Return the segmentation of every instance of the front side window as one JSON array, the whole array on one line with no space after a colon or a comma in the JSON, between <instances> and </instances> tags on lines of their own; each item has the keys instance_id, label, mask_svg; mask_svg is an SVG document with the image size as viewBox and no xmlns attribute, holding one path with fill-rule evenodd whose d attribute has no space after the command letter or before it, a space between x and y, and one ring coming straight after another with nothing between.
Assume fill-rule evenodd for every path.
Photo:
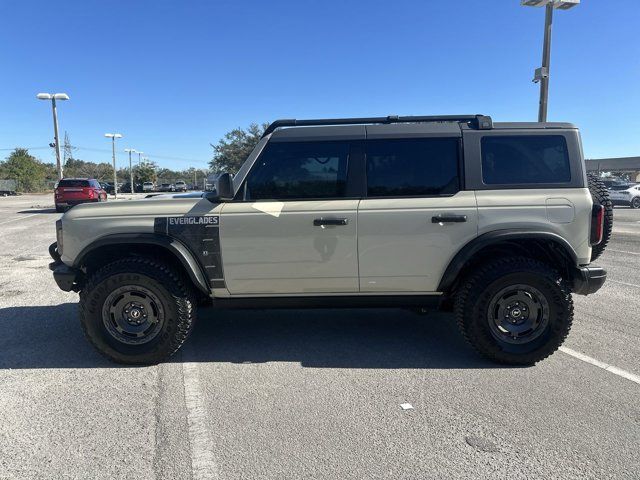
<instances>
[{"instance_id":1,"label":"front side window","mask_svg":"<svg viewBox=\"0 0 640 480\"><path fill-rule=\"evenodd\" d=\"M324 198L343 197L345 193L349 147L348 142L275 142L267 145L247 178L245 198L249 200Z\"/></svg>"},{"instance_id":2,"label":"front side window","mask_svg":"<svg viewBox=\"0 0 640 480\"><path fill-rule=\"evenodd\" d=\"M430 196L455 194L459 189L458 165L459 161L459 140L455 138L426 138L422 139L374 140L368 141L366 149L367 191L368 197L407 196Z\"/></svg>"},{"instance_id":3,"label":"front side window","mask_svg":"<svg viewBox=\"0 0 640 480\"><path fill-rule=\"evenodd\" d=\"M534 136L486 136L481 140L482 156L482 170L483 182L490 185L567 183L571 181L571 176L567 145L564 137L559 135L536 135Z\"/></svg>"}]
</instances>

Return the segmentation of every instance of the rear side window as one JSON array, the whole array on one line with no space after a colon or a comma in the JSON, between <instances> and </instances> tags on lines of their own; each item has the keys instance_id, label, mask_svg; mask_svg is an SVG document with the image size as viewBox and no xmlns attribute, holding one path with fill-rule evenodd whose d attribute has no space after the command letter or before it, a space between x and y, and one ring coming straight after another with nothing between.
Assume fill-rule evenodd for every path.
<instances>
[{"instance_id":1,"label":"rear side window","mask_svg":"<svg viewBox=\"0 0 640 480\"><path fill-rule=\"evenodd\" d=\"M489 136L483 137L481 142L482 158L482 175L484 183L490 185L529 184L544 184L567 183L571 181L570 165L566 141L563 136L555 135L537 135L533 136Z\"/></svg>"},{"instance_id":2,"label":"rear side window","mask_svg":"<svg viewBox=\"0 0 640 480\"><path fill-rule=\"evenodd\" d=\"M90 181L86 180L67 179L63 179L58 182L58 187L90 187Z\"/></svg>"},{"instance_id":3,"label":"rear side window","mask_svg":"<svg viewBox=\"0 0 640 480\"><path fill-rule=\"evenodd\" d=\"M424 139L374 140L369 141L366 148L367 192L368 197L409 196L430 196L455 194L459 189L459 140L455 138L428 138Z\"/></svg>"},{"instance_id":4,"label":"rear side window","mask_svg":"<svg viewBox=\"0 0 640 480\"><path fill-rule=\"evenodd\" d=\"M246 185L246 199L258 200L263 199L335 198L344 196L346 186L349 142L275 142L267 145L248 177Z\"/></svg>"}]
</instances>

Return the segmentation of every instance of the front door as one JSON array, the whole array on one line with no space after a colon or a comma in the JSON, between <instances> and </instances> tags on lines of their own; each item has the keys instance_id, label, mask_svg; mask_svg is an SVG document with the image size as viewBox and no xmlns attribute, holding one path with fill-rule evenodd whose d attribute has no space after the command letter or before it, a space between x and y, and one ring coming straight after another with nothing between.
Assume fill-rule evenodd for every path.
<instances>
[{"instance_id":1,"label":"front door","mask_svg":"<svg viewBox=\"0 0 640 480\"><path fill-rule=\"evenodd\" d=\"M360 292L396 292L400 293L435 292L447 266L457 251L477 235L478 215L474 191L460 191L459 137L383 140L369 140L366 147L367 197L361 201L358 211L358 232Z\"/></svg>"},{"instance_id":2,"label":"front door","mask_svg":"<svg viewBox=\"0 0 640 480\"><path fill-rule=\"evenodd\" d=\"M225 282L230 294L235 295L351 293L358 291L357 219L358 198L346 199L347 176L350 142L270 142L257 160L241 189L242 199L223 204L220 219L221 243Z\"/></svg>"}]
</instances>

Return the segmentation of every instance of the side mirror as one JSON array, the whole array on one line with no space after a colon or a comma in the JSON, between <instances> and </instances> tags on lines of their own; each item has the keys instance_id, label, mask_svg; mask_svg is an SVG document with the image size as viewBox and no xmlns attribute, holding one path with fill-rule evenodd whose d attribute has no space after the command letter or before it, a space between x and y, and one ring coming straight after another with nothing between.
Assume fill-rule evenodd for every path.
<instances>
[{"instance_id":1,"label":"side mirror","mask_svg":"<svg viewBox=\"0 0 640 480\"><path fill-rule=\"evenodd\" d=\"M223 173L218 175L214 182L214 191L209 192L205 195L208 200L212 202L215 202L232 200L234 196L233 183L232 176L228 173Z\"/></svg>"}]
</instances>

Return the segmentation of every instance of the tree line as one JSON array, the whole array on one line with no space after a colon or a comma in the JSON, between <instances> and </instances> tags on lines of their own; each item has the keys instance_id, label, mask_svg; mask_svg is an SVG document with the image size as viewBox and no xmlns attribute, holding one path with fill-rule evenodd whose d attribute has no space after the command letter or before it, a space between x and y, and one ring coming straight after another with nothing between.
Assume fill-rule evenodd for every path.
<instances>
[{"instance_id":1,"label":"tree line","mask_svg":"<svg viewBox=\"0 0 640 480\"><path fill-rule=\"evenodd\" d=\"M0 164L0 179L16 180L19 192L40 192L50 190L57 180L56 168L54 163L42 161L29 153L28 149L17 147ZM268 124L251 123L247 128L236 128L228 132L215 144L211 144L213 156L209 163L209 171L214 173L227 172L235 174L257 143ZM151 162L133 166L134 183L153 182L161 183L166 182L171 183L181 179L188 183L193 183L195 171L198 184L202 185L203 174L209 173L194 168L179 170L161 167ZM63 173L65 177L82 177L93 178L105 182L113 182L113 169L111 164L106 162L99 163L76 158L67 137L65 140ZM130 173L128 167L116 170L118 182L128 182Z\"/></svg>"}]
</instances>

